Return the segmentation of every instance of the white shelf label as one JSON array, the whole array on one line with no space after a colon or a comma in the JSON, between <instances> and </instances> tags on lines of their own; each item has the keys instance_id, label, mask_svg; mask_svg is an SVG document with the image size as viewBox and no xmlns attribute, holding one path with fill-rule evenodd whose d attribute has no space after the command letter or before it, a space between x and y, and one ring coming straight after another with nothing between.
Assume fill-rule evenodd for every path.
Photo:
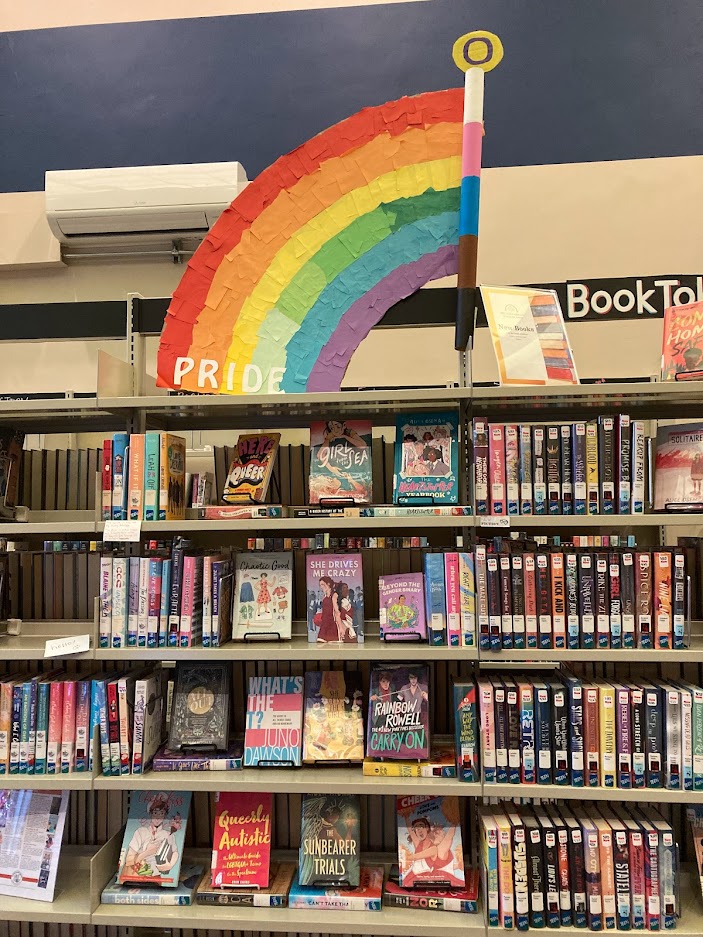
<instances>
[{"instance_id":1,"label":"white shelf label","mask_svg":"<svg viewBox=\"0 0 703 937\"><path fill-rule=\"evenodd\" d=\"M141 520L107 520L104 525L103 540L107 542L132 542L139 543L141 535Z\"/></svg>"},{"instance_id":2,"label":"white shelf label","mask_svg":"<svg viewBox=\"0 0 703 937\"><path fill-rule=\"evenodd\" d=\"M481 527L492 528L510 528L510 516L479 516L479 524Z\"/></svg>"},{"instance_id":3,"label":"white shelf label","mask_svg":"<svg viewBox=\"0 0 703 937\"><path fill-rule=\"evenodd\" d=\"M90 650L90 634L79 635L63 638L47 640L45 644L44 658L48 658L80 653Z\"/></svg>"}]
</instances>

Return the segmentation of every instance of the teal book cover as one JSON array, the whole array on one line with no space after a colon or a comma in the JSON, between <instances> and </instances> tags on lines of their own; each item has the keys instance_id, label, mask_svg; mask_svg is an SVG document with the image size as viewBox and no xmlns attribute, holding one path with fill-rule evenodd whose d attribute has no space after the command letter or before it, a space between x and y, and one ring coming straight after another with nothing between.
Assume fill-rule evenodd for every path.
<instances>
[{"instance_id":1,"label":"teal book cover","mask_svg":"<svg viewBox=\"0 0 703 937\"><path fill-rule=\"evenodd\" d=\"M458 416L450 411L435 413L406 414L397 416L396 428L393 498L394 504L457 504L459 499L458 466Z\"/></svg>"}]
</instances>

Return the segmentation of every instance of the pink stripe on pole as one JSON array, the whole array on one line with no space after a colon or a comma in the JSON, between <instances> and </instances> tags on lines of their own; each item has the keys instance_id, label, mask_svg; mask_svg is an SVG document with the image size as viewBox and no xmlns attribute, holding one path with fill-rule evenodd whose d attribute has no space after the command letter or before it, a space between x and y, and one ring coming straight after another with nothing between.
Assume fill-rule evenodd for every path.
<instances>
[{"instance_id":1,"label":"pink stripe on pole","mask_svg":"<svg viewBox=\"0 0 703 937\"><path fill-rule=\"evenodd\" d=\"M469 176L476 176L480 178L482 141L483 128L481 122L472 122L463 125L462 178Z\"/></svg>"}]
</instances>

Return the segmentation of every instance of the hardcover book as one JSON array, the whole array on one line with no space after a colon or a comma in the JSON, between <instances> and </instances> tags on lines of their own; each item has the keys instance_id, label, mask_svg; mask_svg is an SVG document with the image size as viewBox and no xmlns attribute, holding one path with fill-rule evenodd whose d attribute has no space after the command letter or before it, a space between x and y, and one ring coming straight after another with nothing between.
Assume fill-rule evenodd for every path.
<instances>
[{"instance_id":1,"label":"hardcover book","mask_svg":"<svg viewBox=\"0 0 703 937\"><path fill-rule=\"evenodd\" d=\"M371 421L361 420L333 420L311 423L310 441L309 504L316 504L339 500L346 501L352 500L356 503L368 503L372 501L372 475L371 448L372 426Z\"/></svg>"},{"instance_id":2,"label":"hardcover book","mask_svg":"<svg viewBox=\"0 0 703 937\"><path fill-rule=\"evenodd\" d=\"M398 415L396 426L395 459L393 500L395 504L411 503L456 504L458 500L458 420L454 413L444 412L413 415Z\"/></svg>"},{"instance_id":3,"label":"hardcover book","mask_svg":"<svg viewBox=\"0 0 703 937\"><path fill-rule=\"evenodd\" d=\"M360 869L360 881L358 887L346 889L300 885L297 874L292 884L289 893L289 907L295 909L316 909L350 911L381 911L384 870L383 866L364 866Z\"/></svg>"},{"instance_id":4,"label":"hardcover book","mask_svg":"<svg viewBox=\"0 0 703 937\"><path fill-rule=\"evenodd\" d=\"M425 664L412 665L391 664L387 665L373 665L370 676L367 756L394 759L426 759L429 755L429 667Z\"/></svg>"},{"instance_id":5,"label":"hardcover book","mask_svg":"<svg viewBox=\"0 0 703 937\"><path fill-rule=\"evenodd\" d=\"M457 797L398 796L397 801L399 877L399 884L404 888L413 888L416 883L452 888L463 887L465 882L459 803Z\"/></svg>"},{"instance_id":6,"label":"hardcover book","mask_svg":"<svg viewBox=\"0 0 703 937\"><path fill-rule=\"evenodd\" d=\"M457 774L460 780L468 782L476 782L480 781L479 752L480 746L477 707L477 688L474 682L455 682L453 686L453 697L455 728L455 741Z\"/></svg>"},{"instance_id":7,"label":"hardcover book","mask_svg":"<svg viewBox=\"0 0 703 937\"><path fill-rule=\"evenodd\" d=\"M229 666L225 664L193 663L179 662L177 666L168 744L169 751L192 749L196 751L221 750L227 748L229 721Z\"/></svg>"},{"instance_id":8,"label":"hardcover book","mask_svg":"<svg viewBox=\"0 0 703 937\"><path fill-rule=\"evenodd\" d=\"M236 450L232 459L225 485L222 500L228 504L259 502L265 501L280 440L280 433L241 434L237 441Z\"/></svg>"},{"instance_id":9,"label":"hardcover book","mask_svg":"<svg viewBox=\"0 0 703 937\"><path fill-rule=\"evenodd\" d=\"M418 638L426 640L427 634L424 599L424 577L422 573L410 573L406 574L379 576L379 614L381 638L385 640L412 640Z\"/></svg>"},{"instance_id":10,"label":"hardcover book","mask_svg":"<svg viewBox=\"0 0 703 937\"><path fill-rule=\"evenodd\" d=\"M245 736L244 761L245 767L276 765L288 765L297 767L301 766L303 693L303 676L286 677L251 677L249 681Z\"/></svg>"},{"instance_id":11,"label":"hardcover book","mask_svg":"<svg viewBox=\"0 0 703 937\"><path fill-rule=\"evenodd\" d=\"M207 904L250 906L257 907L285 907L288 903L288 895L297 867L293 862L274 862L270 863L269 883L268 887L254 889L236 888L219 888L211 885L209 874L202 877L201 883L198 887L196 897L197 902Z\"/></svg>"},{"instance_id":12,"label":"hardcover book","mask_svg":"<svg viewBox=\"0 0 703 937\"><path fill-rule=\"evenodd\" d=\"M667 307L664 312L661 370L661 380L666 381L676 380L676 374L700 371L703 367L703 302L694 302L679 306Z\"/></svg>"},{"instance_id":13,"label":"hardcover book","mask_svg":"<svg viewBox=\"0 0 703 937\"><path fill-rule=\"evenodd\" d=\"M157 885L172 888L177 888L182 860L186 828L191 798L191 792L171 791L131 791L129 811L119 862L118 878L119 884L134 883Z\"/></svg>"},{"instance_id":14,"label":"hardcover book","mask_svg":"<svg viewBox=\"0 0 703 937\"><path fill-rule=\"evenodd\" d=\"M358 795L327 795L305 794L302 801L301 840L299 856L298 883L303 886L329 886L358 887L360 883L360 804Z\"/></svg>"},{"instance_id":15,"label":"hardcover book","mask_svg":"<svg viewBox=\"0 0 703 937\"><path fill-rule=\"evenodd\" d=\"M186 452L185 441L180 437L167 433L161 433L161 448L159 458L159 476L160 480L159 501L159 520L179 520L185 518L185 466Z\"/></svg>"},{"instance_id":16,"label":"hardcover book","mask_svg":"<svg viewBox=\"0 0 703 937\"><path fill-rule=\"evenodd\" d=\"M455 746L451 737L435 735L432 738L429 758L425 761L409 760L395 760L391 761L368 757L363 760L363 776L396 777L439 777L452 778L457 777L457 762L455 754Z\"/></svg>"},{"instance_id":17,"label":"hardcover book","mask_svg":"<svg viewBox=\"0 0 703 937\"><path fill-rule=\"evenodd\" d=\"M308 639L310 643L327 643L331 642L364 643L364 600L361 553L339 554L326 554L308 553L306 557L307 609Z\"/></svg>"},{"instance_id":18,"label":"hardcover book","mask_svg":"<svg viewBox=\"0 0 703 937\"><path fill-rule=\"evenodd\" d=\"M303 761L309 763L331 761L362 761L364 757L364 731L362 707L363 703L360 674L354 671L346 673L339 671L308 671L305 676L305 709L303 743Z\"/></svg>"},{"instance_id":19,"label":"hardcover book","mask_svg":"<svg viewBox=\"0 0 703 937\"><path fill-rule=\"evenodd\" d=\"M194 902L194 893L203 876L204 870L203 865L187 864L182 866L177 887L168 890L149 886L144 888L134 884L120 885L117 873L102 891L101 898L101 904L108 904L182 906L191 906Z\"/></svg>"},{"instance_id":20,"label":"hardcover book","mask_svg":"<svg viewBox=\"0 0 703 937\"><path fill-rule=\"evenodd\" d=\"M233 640L261 637L291 638L291 626L293 557L291 553L238 553L236 557L234 614L233 624Z\"/></svg>"},{"instance_id":21,"label":"hardcover book","mask_svg":"<svg viewBox=\"0 0 703 937\"><path fill-rule=\"evenodd\" d=\"M668 505L697 504L703 502L703 422L659 426L657 431L655 469L655 487L654 510L666 510Z\"/></svg>"},{"instance_id":22,"label":"hardcover book","mask_svg":"<svg viewBox=\"0 0 703 937\"><path fill-rule=\"evenodd\" d=\"M392 865L389 878L384 887L384 905L391 907L405 907L425 910L476 913L478 909L479 876L477 868L466 868L466 887L449 890L434 890L422 888L406 889L398 885L399 871L398 865Z\"/></svg>"},{"instance_id":23,"label":"hardcover book","mask_svg":"<svg viewBox=\"0 0 703 937\"><path fill-rule=\"evenodd\" d=\"M218 792L215 796L215 815L211 872L211 885L217 887L245 887L266 888L269 883L269 870L270 862L272 794L265 792L256 793L238 792Z\"/></svg>"}]
</instances>

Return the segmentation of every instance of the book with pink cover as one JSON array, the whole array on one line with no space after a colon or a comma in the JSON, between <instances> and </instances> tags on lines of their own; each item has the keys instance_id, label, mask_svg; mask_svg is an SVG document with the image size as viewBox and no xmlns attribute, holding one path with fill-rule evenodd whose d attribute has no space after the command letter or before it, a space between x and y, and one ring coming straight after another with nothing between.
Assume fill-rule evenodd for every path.
<instances>
[{"instance_id":1,"label":"book with pink cover","mask_svg":"<svg viewBox=\"0 0 703 937\"><path fill-rule=\"evenodd\" d=\"M269 883L270 863L272 794L268 792L218 792L215 797L215 816L211 870L211 885L217 887L244 887L267 888Z\"/></svg>"},{"instance_id":2,"label":"book with pink cover","mask_svg":"<svg viewBox=\"0 0 703 937\"><path fill-rule=\"evenodd\" d=\"M399 884L404 888L413 888L418 882L430 887L462 888L465 884L465 878L459 805L458 798L453 796L442 797L410 796L405 795L397 797Z\"/></svg>"},{"instance_id":3,"label":"book with pink cover","mask_svg":"<svg viewBox=\"0 0 703 937\"><path fill-rule=\"evenodd\" d=\"M664 312L661 369L661 380L666 381L675 380L677 374L703 370L703 302L694 302L683 305L666 308Z\"/></svg>"},{"instance_id":4,"label":"book with pink cover","mask_svg":"<svg viewBox=\"0 0 703 937\"><path fill-rule=\"evenodd\" d=\"M703 501L703 422L693 422L659 426L657 431L654 487L655 493L654 510L665 510L668 505L698 504Z\"/></svg>"}]
</instances>

